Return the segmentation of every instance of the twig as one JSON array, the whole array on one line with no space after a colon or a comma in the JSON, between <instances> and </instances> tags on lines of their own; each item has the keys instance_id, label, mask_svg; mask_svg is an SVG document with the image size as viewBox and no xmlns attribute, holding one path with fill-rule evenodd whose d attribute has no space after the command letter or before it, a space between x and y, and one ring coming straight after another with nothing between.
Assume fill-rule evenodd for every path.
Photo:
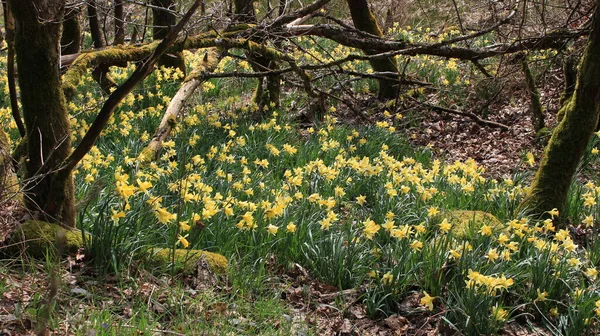
<instances>
[{"instance_id":1,"label":"twig","mask_svg":"<svg viewBox=\"0 0 600 336\"><path fill-rule=\"evenodd\" d=\"M458 115L465 116L473 120L478 124L495 128L499 128L505 131L509 131L509 127L501 123L480 118L480 117L472 113L468 112L459 111L454 109L447 108L427 103L422 103L422 105L430 109L435 111Z\"/></svg>"}]
</instances>

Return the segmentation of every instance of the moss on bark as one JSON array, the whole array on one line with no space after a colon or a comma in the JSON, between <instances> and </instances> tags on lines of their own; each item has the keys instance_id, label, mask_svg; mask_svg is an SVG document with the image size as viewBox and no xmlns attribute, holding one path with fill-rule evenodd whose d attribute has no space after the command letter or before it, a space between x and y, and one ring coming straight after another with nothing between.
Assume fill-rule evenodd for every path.
<instances>
[{"instance_id":1,"label":"moss on bark","mask_svg":"<svg viewBox=\"0 0 600 336\"><path fill-rule=\"evenodd\" d=\"M61 249L68 254L75 254L83 245L82 232L76 229L66 229L57 224L36 220L30 220L23 223L12 236L8 245L13 246L12 251L19 251L25 248L27 253L32 256L38 258L43 258L47 251L56 249L57 236L60 234L65 236L65 245Z\"/></svg>"},{"instance_id":2,"label":"moss on bark","mask_svg":"<svg viewBox=\"0 0 600 336\"><path fill-rule=\"evenodd\" d=\"M347 2L355 28L363 32L379 37L383 37L383 33L379 27L375 18L369 7L367 0L347 0ZM389 76L388 79L382 79L378 80L379 85L378 92L379 99L386 100L394 99L398 93L398 76ZM399 72L395 58L385 58L383 59L370 61L371 66L375 72ZM362 50L368 55L376 54L379 52L372 50Z\"/></svg>"},{"instance_id":3,"label":"moss on bark","mask_svg":"<svg viewBox=\"0 0 600 336\"><path fill-rule=\"evenodd\" d=\"M81 53L73 62L63 77L62 88L67 99L71 99L76 92L77 86L80 81L85 75L89 69L93 69L102 64L106 64L111 65L126 62L139 61L151 55L161 41L154 41L154 42L139 46L121 45L101 50ZM270 60L289 60L286 56L275 49L241 38L231 38L239 33L239 31L248 28L248 26L242 25L233 30L226 32L212 32L191 37L175 42L168 50L169 53L177 52L190 49L199 49L212 47L252 49L256 52L260 52L262 56Z\"/></svg>"},{"instance_id":4,"label":"moss on bark","mask_svg":"<svg viewBox=\"0 0 600 336\"><path fill-rule=\"evenodd\" d=\"M565 115L554 131L546 149L539 168L533 181L528 194L520 206L520 211L524 213L539 216L554 208L563 210L569 189L578 165L598 123L600 108L600 57L600 6L596 6L592 23L592 29L585 52L580 63L576 85L572 98L566 101L559 113Z\"/></svg>"},{"instance_id":5,"label":"moss on bark","mask_svg":"<svg viewBox=\"0 0 600 336\"><path fill-rule=\"evenodd\" d=\"M25 199L27 208L39 218L54 222L58 222L68 227L74 227L75 221L72 175L59 176L56 171L68 156L71 150L71 136L69 118L61 85L59 70L60 60L60 34L64 3L58 0L38 1L29 1L11 0L10 3L16 23L15 42L15 49L17 57L19 85L27 136L27 155L25 181L28 193Z\"/></svg>"}]
</instances>

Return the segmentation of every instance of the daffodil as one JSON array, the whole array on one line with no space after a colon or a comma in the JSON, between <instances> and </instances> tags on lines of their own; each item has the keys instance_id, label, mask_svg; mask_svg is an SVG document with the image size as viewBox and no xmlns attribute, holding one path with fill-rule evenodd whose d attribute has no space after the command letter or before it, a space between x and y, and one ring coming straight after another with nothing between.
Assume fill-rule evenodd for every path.
<instances>
[{"instance_id":1,"label":"daffodil","mask_svg":"<svg viewBox=\"0 0 600 336\"><path fill-rule=\"evenodd\" d=\"M167 224L176 219L176 214L173 214L169 212L164 208L159 208L155 210L155 214L160 223Z\"/></svg>"},{"instance_id":2,"label":"daffodil","mask_svg":"<svg viewBox=\"0 0 600 336\"><path fill-rule=\"evenodd\" d=\"M506 320L508 316L508 312L504 309L502 308L497 305L492 308L492 317L496 320L502 322Z\"/></svg>"},{"instance_id":3,"label":"daffodil","mask_svg":"<svg viewBox=\"0 0 600 336\"><path fill-rule=\"evenodd\" d=\"M188 248L190 244L187 240L188 235L183 236L179 235L178 236L178 242L181 243L184 248Z\"/></svg>"},{"instance_id":4,"label":"daffodil","mask_svg":"<svg viewBox=\"0 0 600 336\"><path fill-rule=\"evenodd\" d=\"M436 216L439 212L439 209L437 207L433 207L433 206L428 208L428 217L432 217Z\"/></svg>"},{"instance_id":5,"label":"daffodil","mask_svg":"<svg viewBox=\"0 0 600 336\"><path fill-rule=\"evenodd\" d=\"M596 280L596 279L598 275L598 271L597 269L592 267L593 268L588 268L584 273L586 276L592 280Z\"/></svg>"},{"instance_id":6,"label":"daffodil","mask_svg":"<svg viewBox=\"0 0 600 336\"><path fill-rule=\"evenodd\" d=\"M422 242L418 240L414 240L413 242L408 245L414 250L419 251L422 249L423 245L423 243Z\"/></svg>"},{"instance_id":7,"label":"daffodil","mask_svg":"<svg viewBox=\"0 0 600 336\"><path fill-rule=\"evenodd\" d=\"M266 229L269 233L269 234L276 235L278 231L279 228L276 226L271 224L267 226Z\"/></svg>"},{"instance_id":8,"label":"daffodil","mask_svg":"<svg viewBox=\"0 0 600 336\"><path fill-rule=\"evenodd\" d=\"M479 232L481 235L488 236L492 235L492 230L491 226L487 225L483 225L480 230Z\"/></svg>"},{"instance_id":9,"label":"daffodil","mask_svg":"<svg viewBox=\"0 0 600 336\"><path fill-rule=\"evenodd\" d=\"M440 229L443 233L448 233L452 227L452 224L449 223L447 219L443 219L443 221L439 224L438 225Z\"/></svg>"},{"instance_id":10,"label":"daffodil","mask_svg":"<svg viewBox=\"0 0 600 336\"><path fill-rule=\"evenodd\" d=\"M489 260L493 262L499 258L499 254L497 252L496 248L493 248L489 250L486 256L488 259Z\"/></svg>"},{"instance_id":11,"label":"daffodil","mask_svg":"<svg viewBox=\"0 0 600 336\"><path fill-rule=\"evenodd\" d=\"M549 295L548 292L544 291L542 292L538 287L537 292L537 298L533 301L545 301Z\"/></svg>"},{"instance_id":12,"label":"daffodil","mask_svg":"<svg viewBox=\"0 0 600 336\"><path fill-rule=\"evenodd\" d=\"M382 283L386 285L390 285L393 281L394 276L389 272L386 272L382 277Z\"/></svg>"},{"instance_id":13,"label":"daffodil","mask_svg":"<svg viewBox=\"0 0 600 336\"><path fill-rule=\"evenodd\" d=\"M114 210L112 210L112 212L111 219L116 222L118 222L120 218L124 218L125 217L125 213L124 211L120 211L118 212Z\"/></svg>"},{"instance_id":14,"label":"daffodil","mask_svg":"<svg viewBox=\"0 0 600 336\"><path fill-rule=\"evenodd\" d=\"M433 302L435 299L435 297L430 296L427 292L423 291L424 296L420 299L420 304L424 306L426 306L429 311L432 311L434 307Z\"/></svg>"},{"instance_id":15,"label":"daffodil","mask_svg":"<svg viewBox=\"0 0 600 336\"><path fill-rule=\"evenodd\" d=\"M366 196L360 195L356 197L356 202L361 206L363 206L366 202Z\"/></svg>"},{"instance_id":16,"label":"daffodil","mask_svg":"<svg viewBox=\"0 0 600 336\"><path fill-rule=\"evenodd\" d=\"M136 181L138 185L139 191L143 192L147 192L148 190L148 189L152 187L152 183L148 181L142 181L139 179L136 180Z\"/></svg>"},{"instance_id":17,"label":"daffodil","mask_svg":"<svg viewBox=\"0 0 600 336\"><path fill-rule=\"evenodd\" d=\"M191 228L187 221L181 221L179 222L180 230L184 232L186 231L189 231Z\"/></svg>"}]
</instances>

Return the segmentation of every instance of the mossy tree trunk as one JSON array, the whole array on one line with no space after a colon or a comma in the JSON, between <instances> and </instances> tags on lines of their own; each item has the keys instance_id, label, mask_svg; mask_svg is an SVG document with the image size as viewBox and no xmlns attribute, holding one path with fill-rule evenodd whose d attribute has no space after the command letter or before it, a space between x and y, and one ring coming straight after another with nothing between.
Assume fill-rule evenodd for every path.
<instances>
[{"instance_id":1,"label":"mossy tree trunk","mask_svg":"<svg viewBox=\"0 0 600 336\"><path fill-rule=\"evenodd\" d=\"M175 0L152 0L153 28L153 40L160 40L164 39L170 30L176 23L176 18L173 12L176 8ZM159 61L158 65L173 68L179 68L186 75L186 68L183 53L178 52L176 53L170 53L163 55Z\"/></svg>"},{"instance_id":2,"label":"mossy tree trunk","mask_svg":"<svg viewBox=\"0 0 600 336\"><path fill-rule=\"evenodd\" d=\"M566 202L567 194L581 158L592 136L599 119L600 109L600 49L600 7L597 4L592 21L592 30L583 56L579 64L578 75L574 92L572 98L566 101L560 111L564 116L554 131L545 152L539 168L531 186L529 193L521 204L520 209L525 213L535 215L541 215L554 208L562 210Z\"/></svg>"},{"instance_id":3,"label":"mossy tree trunk","mask_svg":"<svg viewBox=\"0 0 600 336\"><path fill-rule=\"evenodd\" d=\"M58 222L68 227L73 227L75 223L72 174L62 174L61 178L56 172L71 151L71 135L68 114L62 89L59 71L61 24L64 12L64 1L58 0L9 0L16 24L15 39L15 48L17 59L19 84L27 137L27 157L25 179L23 183L27 208L33 213L37 213L39 218L54 222Z\"/></svg>"},{"instance_id":4,"label":"mossy tree trunk","mask_svg":"<svg viewBox=\"0 0 600 336\"><path fill-rule=\"evenodd\" d=\"M75 54L79 52L81 48L81 28L79 18L79 8L76 7L66 8L65 16L63 22L62 34L61 39L61 51L62 55Z\"/></svg>"},{"instance_id":5,"label":"mossy tree trunk","mask_svg":"<svg viewBox=\"0 0 600 336\"><path fill-rule=\"evenodd\" d=\"M347 2L355 28L366 33L380 37L383 37L383 33L379 27L375 18L369 7L367 0L347 0ZM378 97L382 100L386 100L395 99L398 93L398 76L385 76L390 79L379 79ZM370 61L371 66L375 72L389 72L398 73L397 61L393 58L383 58L385 59L374 60ZM373 50L363 50L367 55L378 54Z\"/></svg>"},{"instance_id":6,"label":"mossy tree trunk","mask_svg":"<svg viewBox=\"0 0 600 336\"><path fill-rule=\"evenodd\" d=\"M280 104L280 100L281 80L280 75L271 75L266 77L266 83L264 78L259 78L253 97L253 101L259 108L258 114L264 113L264 107L274 108L278 108ZM254 4L254 0L234 0L235 10L235 21L248 24L255 24L257 20ZM264 57L258 53L250 51L248 55L253 70L257 72L262 72L277 69L277 63ZM254 42L261 42L256 40Z\"/></svg>"}]
</instances>

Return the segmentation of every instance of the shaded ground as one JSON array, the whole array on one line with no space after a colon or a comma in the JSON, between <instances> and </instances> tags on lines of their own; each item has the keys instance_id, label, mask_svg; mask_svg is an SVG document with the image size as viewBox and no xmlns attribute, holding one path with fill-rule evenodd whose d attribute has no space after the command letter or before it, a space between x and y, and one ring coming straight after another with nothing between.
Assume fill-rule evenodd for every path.
<instances>
[{"instance_id":1,"label":"shaded ground","mask_svg":"<svg viewBox=\"0 0 600 336\"><path fill-rule=\"evenodd\" d=\"M529 99L518 81L509 85L493 104L489 106L490 113L484 118L509 126L509 131L479 125L470 119L464 117L432 112L428 114L419 127L410 130L415 136L413 143L419 146L431 145L435 153L449 162L471 158L486 169L487 175L496 178L507 178L523 168L524 155L528 152L532 152L538 163L550 133L538 137L533 128L529 111ZM556 114L559 108L558 101L562 88L562 84L558 78L554 76L554 80L545 81L544 87L540 88L541 100L546 112L546 127L553 128L556 124Z\"/></svg>"}]
</instances>

